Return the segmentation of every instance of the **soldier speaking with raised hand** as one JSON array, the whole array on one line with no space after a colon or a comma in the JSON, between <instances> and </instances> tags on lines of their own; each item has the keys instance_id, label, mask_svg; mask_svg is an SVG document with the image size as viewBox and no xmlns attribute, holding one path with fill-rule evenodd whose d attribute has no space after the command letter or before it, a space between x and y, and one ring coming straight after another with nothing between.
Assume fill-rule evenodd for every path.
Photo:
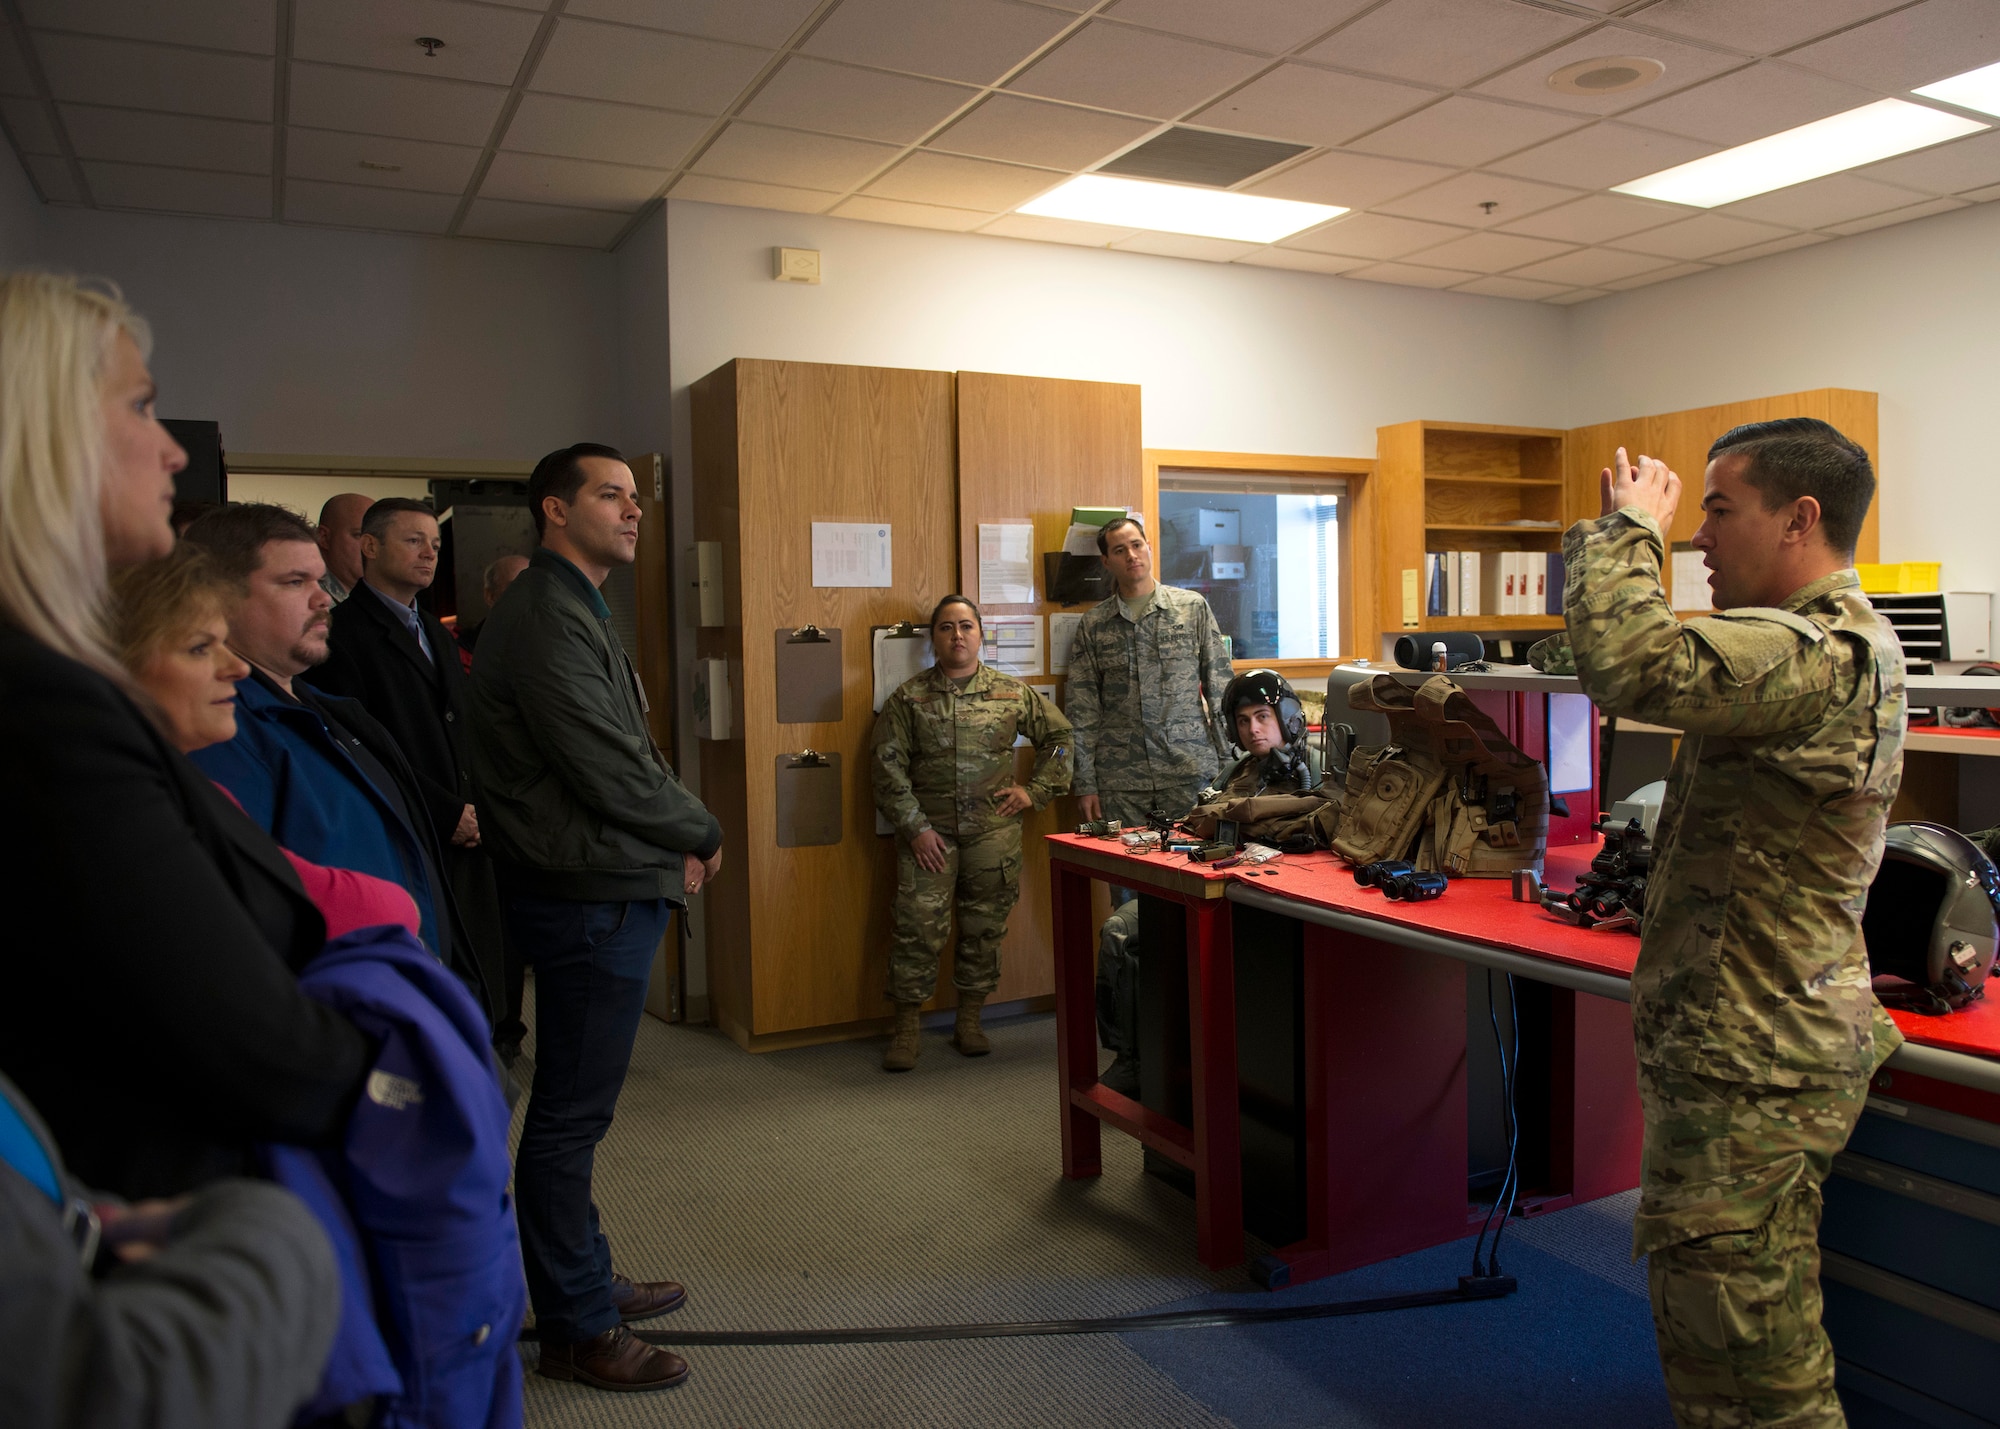
<instances>
[{"instance_id":1,"label":"soldier speaking with raised hand","mask_svg":"<svg viewBox=\"0 0 2000 1429\"><path fill-rule=\"evenodd\" d=\"M1023 682L980 663L983 627L977 606L963 595L946 595L930 619L935 665L904 683L885 702L873 732L876 807L897 832L897 880L887 990L896 1008L895 1028L882 1064L887 1071L909 1071L919 1055L919 1008L931 997L954 911L959 931L953 976L958 998L954 1043L966 1057L988 1054L991 1045L981 1026L982 1005L999 982L1001 942L1018 895L1022 856L1022 816L1069 788L1072 769L1070 722L1048 700ZM1037 751L1034 772L1025 787L1014 782L1016 736L1025 736Z\"/></svg>"},{"instance_id":2,"label":"soldier speaking with raised hand","mask_svg":"<svg viewBox=\"0 0 2000 1429\"><path fill-rule=\"evenodd\" d=\"M1158 584L1152 573L1152 555L1143 524L1129 516L1110 521L1098 534L1099 550L1118 591L1086 613L1077 629L1069 658L1067 708L1076 730L1076 788L1083 817L1143 826L1149 812L1158 808L1174 818L1186 814L1227 756L1228 744L1210 708L1234 675L1220 629L1206 599L1198 593Z\"/></svg>"},{"instance_id":3,"label":"soldier speaking with raised hand","mask_svg":"<svg viewBox=\"0 0 2000 1429\"><path fill-rule=\"evenodd\" d=\"M1875 484L1867 453L1826 423L1800 418L1738 426L1710 448L1696 548L1704 554L1718 614L1681 622L1661 587L1660 566L1682 483L1664 464L1643 456L1602 473L1602 515L1566 532L1565 615L1581 685L1600 710L1684 731L1659 821L1631 1001L1646 1138L1633 1255L1647 1257L1658 1346L1675 1417L1682 1426L1841 1426L1832 1350L1820 1323L1818 1228L1823 1180L1858 1119L1873 1071L1901 1040L1874 997L1860 923L1900 776L1906 714L1900 646L1860 592L1851 557Z\"/></svg>"}]
</instances>

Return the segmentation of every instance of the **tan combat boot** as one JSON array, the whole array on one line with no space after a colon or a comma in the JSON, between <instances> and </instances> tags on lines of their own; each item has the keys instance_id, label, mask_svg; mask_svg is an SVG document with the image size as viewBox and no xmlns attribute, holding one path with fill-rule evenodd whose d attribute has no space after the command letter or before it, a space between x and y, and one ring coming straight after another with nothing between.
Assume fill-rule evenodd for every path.
<instances>
[{"instance_id":1,"label":"tan combat boot","mask_svg":"<svg viewBox=\"0 0 2000 1429\"><path fill-rule=\"evenodd\" d=\"M905 1072L914 1069L920 1050L920 1004L898 1002L896 1006L895 1023L891 1040L883 1056L883 1070L893 1072Z\"/></svg>"},{"instance_id":2,"label":"tan combat boot","mask_svg":"<svg viewBox=\"0 0 2000 1429\"><path fill-rule=\"evenodd\" d=\"M991 1050L990 1040L981 1028L981 1012L985 994L960 992L953 1039L954 1044L965 1057L986 1056Z\"/></svg>"}]
</instances>

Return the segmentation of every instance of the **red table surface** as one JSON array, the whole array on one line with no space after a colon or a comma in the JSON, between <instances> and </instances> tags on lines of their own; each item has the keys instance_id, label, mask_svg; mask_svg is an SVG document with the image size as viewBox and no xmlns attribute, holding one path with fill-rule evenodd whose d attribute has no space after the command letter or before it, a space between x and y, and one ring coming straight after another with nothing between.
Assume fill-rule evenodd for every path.
<instances>
[{"instance_id":1,"label":"red table surface","mask_svg":"<svg viewBox=\"0 0 2000 1429\"><path fill-rule=\"evenodd\" d=\"M1218 872L1173 854L1132 855L1114 840L1053 834L1052 844L1083 847L1098 855L1209 878L1230 879L1311 905L1376 919L1607 974L1630 978L1640 943L1631 932L1579 929L1531 905L1513 902L1509 879L1454 879L1443 898L1418 904L1395 901L1355 884L1350 866L1330 853L1284 856L1273 875L1257 875L1240 868ZM1892 1009L1891 1016L1910 1042L1938 1049L2000 1059L2000 1002L1990 995L1961 1011L1934 1018ZM1559 889L1571 888L1596 851L1595 844L1549 848L1546 857L1546 882Z\"/></svg>"}]
</instances>

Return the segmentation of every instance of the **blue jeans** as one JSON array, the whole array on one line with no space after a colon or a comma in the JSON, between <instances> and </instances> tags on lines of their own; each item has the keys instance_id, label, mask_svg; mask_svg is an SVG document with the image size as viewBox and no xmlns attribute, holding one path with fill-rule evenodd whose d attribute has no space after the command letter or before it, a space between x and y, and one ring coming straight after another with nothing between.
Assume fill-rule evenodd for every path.
<instances>
[{"instance_id":1,"label":"blue jeans","mask_svg":"<svg viewBox=\"0 0 2000 1429\"><path fill-rule=\"evenodd\" d=\"M654 953L669 924L673 908L665 899L596 903L512 895L504 906L509 933L536 974L535 1074L514 1170L517 1214L528 1285L543 1342L566 1343L590 1339L621 1321L611 1297L612 1258L590 1193L595 1149L610 1127L628 1067Z\"/></svg>"}]
</instances>

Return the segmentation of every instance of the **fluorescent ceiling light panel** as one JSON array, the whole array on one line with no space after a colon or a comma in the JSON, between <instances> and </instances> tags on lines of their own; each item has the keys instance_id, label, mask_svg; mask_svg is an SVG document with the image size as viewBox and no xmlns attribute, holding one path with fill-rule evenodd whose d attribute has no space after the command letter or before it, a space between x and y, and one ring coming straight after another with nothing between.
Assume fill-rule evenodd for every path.
<instances>
[{"instance_id":1,"label":"fluorescent ceiling light panel","mask_svg":"<svg viewBox=\"0 0 2000 1429\"><path fill-rule=\"evenodd\" d=\"M1977 121L1901 100L1885 99L1616 186L1615 192L1708 209L1923 148L1990 127Z\"/></svg>"},{"instance_id":2,"label":"fluorescent ceiling light panel","mask_svg":"<svg viewBox=\"0 0 2000 1429\"><path fill-rule=\"evenodd\" d=\"M1977 69L1916 89L1914 93L1943 102L1989 114L2000 116L2000 62Z\"/></svg>"},{"instance_id":3,"label":"fluorescent ceiling light panel","mask_svg":"<svg viewBox=\"0 0 2000 1429\"><path fill-rule=\"evenodd\" d=\"M1108 225L1269 244L1349 211L1340 207L1151 181L1083 173L1018 208L1019 213Z\"/></svg>"}]
</instances>

